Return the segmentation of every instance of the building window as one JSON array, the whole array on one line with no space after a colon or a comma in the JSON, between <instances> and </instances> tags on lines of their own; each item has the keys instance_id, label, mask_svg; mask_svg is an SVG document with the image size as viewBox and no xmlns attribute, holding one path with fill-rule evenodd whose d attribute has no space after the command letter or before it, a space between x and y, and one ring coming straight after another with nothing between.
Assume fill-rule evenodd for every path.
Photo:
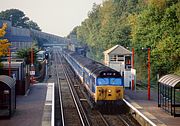
<instances>
[{"instance_id":1,"label":"building window","mask_svg":"<svg viewBox=\"0 0 180 126\"><path fill-rule=\"evenodd\" d=\"M118 55L117 60L118 61L124 61L124 56L122 55Z\"/></svg>"},{"instance_id":2,"label":"building window","mask_svg":"<svg viewBox=\"0 0 180 126\"><path fill-rule=\"evenodd\" d=\"M110 61L116 61L117 59L116 55L112 55L110 59Z\"/></svg>"},{"instance_id":3,"label":"building window","mask_svg":"<svg viewBox=\"0 0 180 126\"><path fill-rule=\"evenodd\" d=\"M131 56L126 56L125 59L125 69L130 69L131 67Z\"/></svg>"},{"instance_id":4,"label":"building window","mask_svg":"<svg viewBox=\"0 0 180 126\"><path fill-rule=\"evenodd\" d=\"M126 56L125 59L125 64L127 65L131 65L131 56Z\"/></svg>"}]
</instances>

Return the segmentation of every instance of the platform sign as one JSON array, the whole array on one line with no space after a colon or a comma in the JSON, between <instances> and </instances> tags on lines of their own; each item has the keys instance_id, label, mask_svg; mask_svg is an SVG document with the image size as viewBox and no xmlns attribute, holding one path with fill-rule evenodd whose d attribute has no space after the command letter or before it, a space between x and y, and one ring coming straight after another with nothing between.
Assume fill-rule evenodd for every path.
<instances>
[{"instance_id":1,"label":"platform sign","mask_svg":"<svg viewBox=\"0 0 180 126\"><path fill-rule=\"evenodd\" d=\"M124 73L124 87L131 88L131 80L132 82L131 75L131 71L129 70L125 70Z\"/></svg>"},{"instance_id":2,"label":"platform sign","mask_svg":"<svg viewBox=\"0 0 180 126\"><path fill-rule=\"evenodd\" d=\"M33 76L35 75L35 68L33 64L31 64L30 71L30 75Z\"/></svg>"},{"instance_id":3,"label":"platform sign","mask_svg":"<svg viewBox=\"0 0 180 126\"><path fill-rule=\"evenodd\" d=\"M132 77L131 76L132 80L135 80L136 72L136 70L135 69L131 69L131 73Z\"/></svg>"},{"instance_id":4,"label":"platform sign","mask_svg":"<svg viewBox=\"0 0 180 126\"><path fill-rule=\"evenodd\" d=\"M135 69L131 69L131 73L132 85L132 90L134 90L135 89L136 91L136 70Z\"/></svg>"},{"instance_id":5,"label":"platform sign","mask_svg":"<svg viewBox=\"0 0 180 126\"><path fill-rule=\"evenodd\" d=\"M33 76L35 75L35 71L30 71L30 75Z\"/></svg>"}]
</instances>

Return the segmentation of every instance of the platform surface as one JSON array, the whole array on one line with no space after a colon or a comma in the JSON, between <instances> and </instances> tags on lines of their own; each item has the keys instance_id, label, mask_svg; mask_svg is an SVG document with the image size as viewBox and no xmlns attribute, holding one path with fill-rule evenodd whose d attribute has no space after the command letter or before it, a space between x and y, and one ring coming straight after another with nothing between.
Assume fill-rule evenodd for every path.
<instances>
[{"instance_id":1,"label":"platform surface","mask_svg":"<svg viewBox=\"0 0 180 126\"><path fill-rule=\"evenodd\" d=\"M180 117L175 117L170 115L172 114L165 112L163 108L158 107L158 93L156 92L151 91L151 100L148 100L147 93L147 91L143 90L132 91L130 90L125 90L125 99L126 99L132 103L134 107L138 108L143 107L141 108L146 117L147 117L151 120L156 124L160 124L158 123L161 122L168 126L180 126Z\"/></svg>"},{"instance_id":2,"label":"platform surface","mask_svg":"<svg viewBox=\"0 0 180 126\"><path fill-rule=\"evenodd\" d=\"M46 97L47 85L46 83L37 83L39 84L31 85L30 88L29 93L26 94L28 95L22 96L17 96L16 112L15 110L15 112L10 119L2 120L0 120L0 126L41 126L43 114L44 106Z\"/></svg>"}]
</instances>

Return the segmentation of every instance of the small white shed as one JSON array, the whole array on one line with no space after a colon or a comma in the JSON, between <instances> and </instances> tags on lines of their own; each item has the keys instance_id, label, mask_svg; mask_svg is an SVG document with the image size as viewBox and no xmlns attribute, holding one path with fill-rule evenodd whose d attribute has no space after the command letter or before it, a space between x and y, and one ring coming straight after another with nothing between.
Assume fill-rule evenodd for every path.
<instances>
[{"instance_id":1,"label":"small white shed","mask_svg":"<svg viewBox=\"0 0 180 126\"><path fill-rule=\"evenodd\" d=\"M115 46L105 51L104 52L104 64L107 66L111 67L111 68L116 70L120 72L123 77L124 75L124 83L125 87L127 87L131 88L132 78L131 70L132 64L131 60L132 58L132 52L123 47L124 46L119 45L115 45Z\"/></svg>"},{"instance_id":2,"label":"small white shed","mask_svg":"<svg viewBox=\"0 0 180 126\"><path fill-rule=\"evenodd\" d=\"M105 51L104 52L104 61L105 65L106 65L118 71L120 71L120 72L125 70L126 69L130 69L131 67L131 60L132 52L128 50L122 46L121 45L117 45Z\"/></svg>"}]
</instances>

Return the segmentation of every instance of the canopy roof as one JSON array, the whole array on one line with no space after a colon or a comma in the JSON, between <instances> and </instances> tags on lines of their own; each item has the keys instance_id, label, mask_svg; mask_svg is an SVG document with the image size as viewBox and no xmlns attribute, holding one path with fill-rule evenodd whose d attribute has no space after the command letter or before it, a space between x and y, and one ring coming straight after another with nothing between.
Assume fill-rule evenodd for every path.
<instances>
[{"instance_id":1,"label":"canopy roof","mask_svg":"<svg viewBox=\"0 0 180 126\"><path fill-rule=\"evenodd\" d=\"M4 75L0 75L0 82L1 82L5 83L9 88L13 88L14 87L16 83L14 79L8 76ZM2 83L0 83L0 84L1 84Z\"/></svg>"},{"instance_id":2,"label":"canopy roof","mask_svg":"<svg viewBox=\"0 0 180 126\"><path fill-rule=\"evenodd\" d=\"M133 53L122 46L120 45L115 45L115 46L103 52L105 55L109 54L111 54L109 53L114 54L126 55L130 55Z\"/></svg>"},{"instance_id":3,"label":"canopy roof","mask_svg":"<svg viewBox=\"0 0 180 126\"><path fill-rule=\"evenodd\" d=\"M169 75L166 75L160 78L158 81L159 82L166 85L173 87L180 87L180 76L175 75L171 74L167 74Z\"/></svg>"}]
</instances>

